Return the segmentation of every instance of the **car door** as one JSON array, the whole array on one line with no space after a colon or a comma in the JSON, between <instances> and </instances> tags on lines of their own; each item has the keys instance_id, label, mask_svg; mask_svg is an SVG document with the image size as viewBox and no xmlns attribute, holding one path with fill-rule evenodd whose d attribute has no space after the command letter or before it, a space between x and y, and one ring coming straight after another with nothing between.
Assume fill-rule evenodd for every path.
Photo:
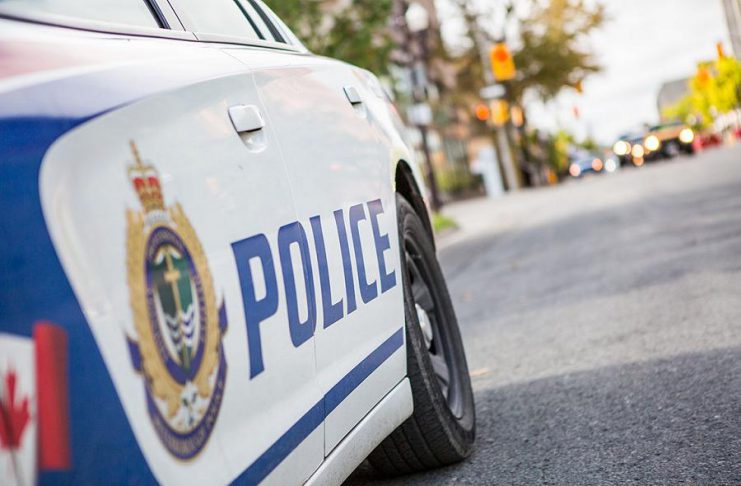
<instances>
[{"instance_id":1,"label":"car door","mask_svg":"<svg viewBox=\"0 0 741 486\"><path fill-rule=\"evenodd\" d=\"M267 118L279 139L299 220L309 229L316 252L314 259L317 314L315 335L318 379L325 396L325 454L329 454L343 438L405 375L404 325L392 166L388 149L374 119L374 104L380 99L366 85L363 72L339 62L301 53L281 51L273 52L232 47L224 49L253 70L259 92L265 104Z\"/></svg>"},{"instance_id":2,"label":"car door","mask_svg":"<svg viewBox=\"0 0 741 486\"><path fill-rule=\"evenodd\" d=\"M99 36L92 41L103 60L81 85L140 90L144 93L84 123L57 141L45 157L40 178L43 209L52 239L101 352L138 443L157 481L170 484L214 484L235 481L255 483L272 473L274 482L285 484L303 482L323 461L323 428L315 428L290 455L284 452L293 437L288 433L323 396L317 383L314 346L294 347L285 324L286 295L276 276L280 227L297 219L288 178L273 126L267 120L252 74L239 62L210 46L178 41ZM220 8L216 2L209 2L212 14Z\"/></svg>"}]
</instances>

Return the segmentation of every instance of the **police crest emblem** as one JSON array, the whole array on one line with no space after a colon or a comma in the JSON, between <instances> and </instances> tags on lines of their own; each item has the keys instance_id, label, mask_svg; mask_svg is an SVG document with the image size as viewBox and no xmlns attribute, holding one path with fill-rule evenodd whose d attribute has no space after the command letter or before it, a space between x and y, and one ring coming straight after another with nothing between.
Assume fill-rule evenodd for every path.
<instances>
[{"instance_id":1,"label":"police crest emblem","mask_svg":"<svg viewBox=\"0 0 741 486\"><path fill-rule=\"evenodd\" d=\"M224 304L218 305L213 283L205 253L195 232L179 203L166 207L157 169L141 160L136 145L131 141L134 164L128 168L128 175L142 206L142 211L127 210L127 254L128 282L136 336L128 339L134 367L143 375L147 399L147 410L157 434L168 451L178 459L191 459L204 447L213 429L223 398L226 369L222 340L227 324Z\"/></svg>"}]
</instances>

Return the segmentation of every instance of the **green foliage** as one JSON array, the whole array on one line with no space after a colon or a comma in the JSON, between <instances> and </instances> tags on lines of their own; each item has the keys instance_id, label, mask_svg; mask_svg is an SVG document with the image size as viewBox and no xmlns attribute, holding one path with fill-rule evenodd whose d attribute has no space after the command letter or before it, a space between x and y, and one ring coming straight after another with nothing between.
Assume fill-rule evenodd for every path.
<instances>
[{"instance_id":1,"label":"green foliage","mask_svg":"<svg viewBox=\"0 0 741 486\"><path fill-rule=\"evenodd\" d=\"M713 80L714 82L714 91L713 102L719 113L726 113L733 110L739 105L741 86L741 63L735 58L729 57L725 57L716 61L716 75Z\"/></svg>"},{"instance_id":2,"label":"green foliage","mask_svg":"<svg viewBox=\"0 0 741 486\"><path fill-rule=\"evenodd\" d=\"M472 174L465 168L461 166L457 166L438 172L436 176L438 187L441 190L452 196L457 196L465 193L465 192L474 190L478 188L480 184L480 179Z\"/></svg>"},{"instance_id":3,"label":"green foliage","mask_svg":"<svg viewBox=\"0 0 741 486\"><path fill-rule=\"evenodd\" d=\"M680 120L692 124L694 128L703 128L705 124L704 121L699 118L694 114L695 110L693 103L692 95L687 95L676 103L663 109L661 114L664 119L673 120Z\"/></svg>"},{"instance_id":4,"label":"green foliage","mask_svg":"<svg viewBox=\"0 0 741 486\"><path fill-rule=\"evenodd\" d=\"M541 132L534 130L528 137L530 146L533 153L537 155L535 158L539 163L543 163L552 169L554 173L562 176L568 174L570 162L569 152L573 148L578 148L595 153L599 153L602 149L598 143L589 137L581 141L577 141L572 134L565 130L560 130L551 135L545 135Z\"/></svg>"},{"instance_id":5,"label":"green foliage","mask_svg":"<svg viewBox=\"0 0 741 486\"><path fill-rule=\"evenodd\" d=\"M689 80L689 93L674 105L666 108L662 114L667 118L678 119L691 123L697 128L703 129L711 125L717 115L729 112L738 107L741 100L741 64L737 59L730 57L723 57L712 63L706 63L699 66L697 74Z\"/></svg>"},{"instance_id":6,"label":"green foliage","mask_svg":"<svg viewBox=\"0 0 741 486\"><path fill-rule=\"evenodd\" d=\"M433 213L432 218L432 222L435 233L438 233L447 229L457 228L457 223L451 218L440 213Z\"/></svg>"},{"instance_id":7,"label":"green foliage","mask_svg":"<svg viewBox=\"0 0 741 486\"><path fill-rule=\"evenodd\" d=\"M380 75L388 73L389 55L394 46L387 28L392 9L392 0L352 0L346 7L339 9L329 6L330 2L319 0L276 0L271 2L271 7L301 39L309 49L318 54L340 59L369 70Z\"/></svg>"},{"instance_id":8,"label":"green foliage","mask_svg":"<svg viewBox=\"0 0 741 486\"><path fill-rule=\"evenodd\" d=\"M271 8L293 31L307 46L310 49L314 50L322 38L323 22L323 17L322 0L268 0L267 2Z\"/></svg>"},{"instance_id":9,"label":"green foliage","mask_svg":"<svg viewBox=\"0 0 741 486\"><path fill-rule=\"evenodd\" d=\"M548 163L558 175L567 173L569 166L569 158L568 151L570 146L573 142L573 137L567 132L563 130L560 130L548 140Z\"/></svg>"},{"instance_id":10,"label":"green foliage","mask_svg":"<svg viewBox=\"0 0 741 486\"><path fill-rule=\"evenodd\" d=\"M577 144L580 147L584 148L584 149L592 152L596 152L600 150L601 148L597 142L593 139L589 137Z\"/></svg>"}]
</instances>

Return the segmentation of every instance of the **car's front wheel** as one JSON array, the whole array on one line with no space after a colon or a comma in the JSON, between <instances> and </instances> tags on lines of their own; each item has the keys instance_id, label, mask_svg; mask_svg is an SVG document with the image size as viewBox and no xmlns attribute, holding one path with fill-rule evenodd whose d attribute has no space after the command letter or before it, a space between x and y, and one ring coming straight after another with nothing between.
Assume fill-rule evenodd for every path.
<instances>
[{"instance_id":1,"label":"car's front wheel","mask_svg":"<svg viewBox=\"0 0 741 486\"><path fill-rule=\"evenodd\" d=\"M371 453L369 460L376 470L387 475L399 475L439 467L457 462L470 455L475 437L475 412L473 395L461 336L446 284L436 257L432 241L420 218L409 203L402 197L397 195L397 208L402 264L405 308L408 374L413 394L414 414L408 419Z\"/></svg>"}]
</instances>

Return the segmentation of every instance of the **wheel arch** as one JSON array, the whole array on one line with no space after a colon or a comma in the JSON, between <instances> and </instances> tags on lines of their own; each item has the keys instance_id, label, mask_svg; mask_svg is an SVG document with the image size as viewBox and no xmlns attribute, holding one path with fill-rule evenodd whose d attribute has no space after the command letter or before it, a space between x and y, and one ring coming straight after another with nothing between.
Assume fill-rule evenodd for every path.
<instances>
[{"instance_id":1,"label":"wheel arch","mask_svg":"<svg viewBox=\"0 0 741 486\"><path fill-rule=\"evenodd\" d=\"M411 167L405 160L399 160L396 166L395 175L395 186L396 192L406 199L412 206L422 221L435 247L434 234L428 209L421 191Z\"/></svg>"}]
</instances>

